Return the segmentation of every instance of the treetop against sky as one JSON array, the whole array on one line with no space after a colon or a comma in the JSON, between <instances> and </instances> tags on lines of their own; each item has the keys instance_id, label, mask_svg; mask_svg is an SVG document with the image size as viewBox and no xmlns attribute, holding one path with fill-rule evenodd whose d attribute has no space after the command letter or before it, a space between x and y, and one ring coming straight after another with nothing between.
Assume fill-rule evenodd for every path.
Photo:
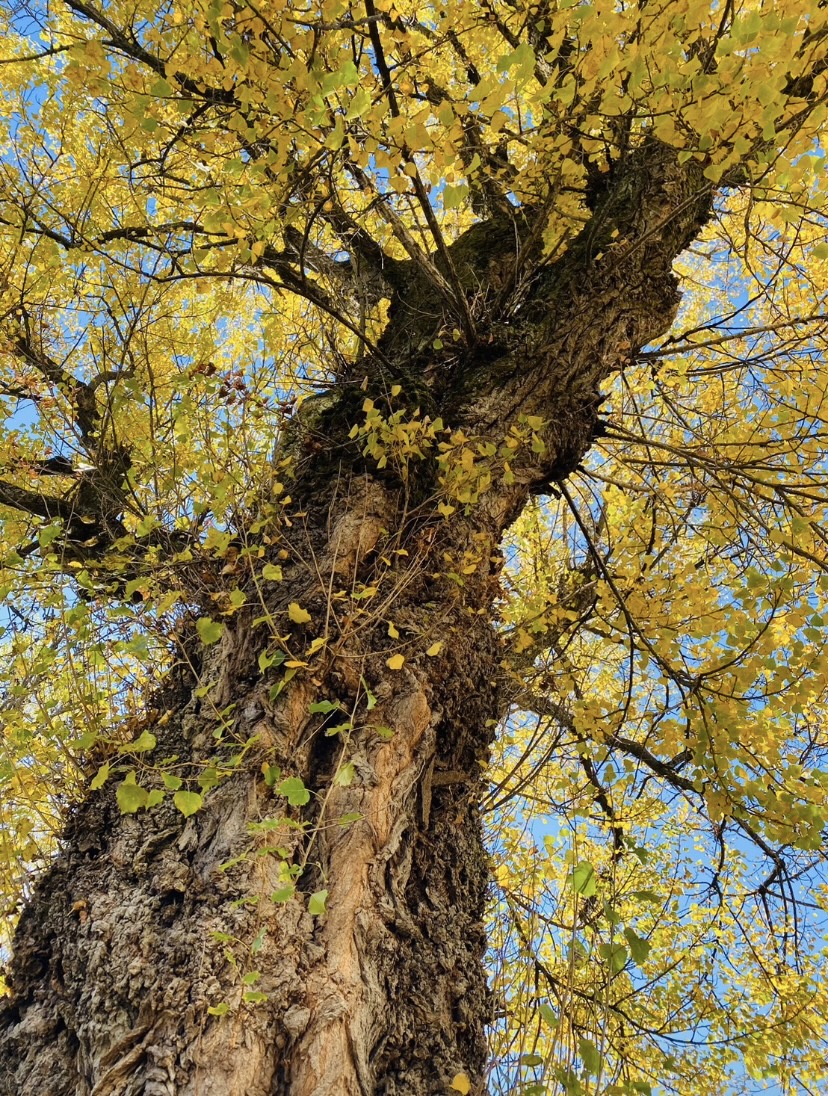
<instances>
[{"instance_id":1,"label":"treetop against sky","mask_svg":"<svg viewBox=\"0 0 828 1096\"><path fill-rule=\"evenodd\" d=\"M396 728L376 723L363 750L357 706L372 710L409 671L439 676L459 633L436 621L420 634L401 606L424 572L471 605L483 562L506 557L498 588L474 610L493 619L499 696L480 804L489 850L490 1092L622 1096L652 1091L817 1092L826 1082L826 597L828 250L824 132L828 86L828 8L813 1L540 2L112 3L5 4L0 12L0 590L3 596L0 678L0 908L10 933L75 803L98 793L142 826L155 810L195 825L215 791L252 766L258 746L238 737L240 695L215 708L215 757L182 760L166 743L156 691L165 671L188 667L196 699L212 704L211 662L252 619L263 637L250 662L277 707L296 687L321 689L310 710L340 751L327 783L265 760L258 776L293 820L319 807L314 833L360 825L358 810L327 819L328 804L364 781L367 752L393 740ZM391 578L324 570L324 552L300 560L325 578L325 614L297 578L312 468L333 515L358 476L403 499L375 553ZM343 619L371 635L379 672L356 674L354 708L333 725L328 659ZM211 1004L210 1021L268 1006L255 966L265 938L252 937L243 956L224 940L238 983ZM299 871L286 855L275 904L300 903L321 924L337 891L306 850ZM455 1091L473 1089L458 1062Z\"/></svg>"}]
</instances>

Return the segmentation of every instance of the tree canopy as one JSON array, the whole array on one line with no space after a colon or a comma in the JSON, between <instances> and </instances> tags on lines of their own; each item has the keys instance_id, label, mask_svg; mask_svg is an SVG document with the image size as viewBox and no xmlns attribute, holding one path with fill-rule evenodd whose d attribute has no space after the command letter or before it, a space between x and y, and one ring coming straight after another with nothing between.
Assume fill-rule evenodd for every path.
<instances>
[{"instance_id":1,"label":"tree canopy","mask_svg":"<svg viewBox=\"0 0 828 1096\"><path fill-rule=\"evenodd\" d=\"M240 612L259 614L270 630L250 669L274 675L274 694L318 672L339 617L384 627L387 670L401 673L415 648L436 664L452 633L411 634L394 609L405 580L327 590L328 618L299 637L268 621L268 590L289 578L277 531L303 524L291 491L299 463L330 451L331 483L347 450L447 523L486 504L495 484L524 484L547 448L550 413L530 406L501 438L451 417L464 396L463 361L496 357L529 316L565 297L556 265L577 254L595 302L612 295L613 336L602 337L602 310L562 310L547 345L588 344L605 364L590 449L532 488L505 538L496 623L508 713L497 721L482 807L491 859L489 966L494 1006L488 1086L493 1094L816 1092L828 1082L825 1019L828 1014L826 842L828 807L828 365L828 230L823 132L828 92L828 8L814 0L481 0L87 2L4 5L0 41L0 458L1 588L0 907L10 933L36 874L50 862L73 803L113 786L122 812L143 814L171 801L184 816L195 815L250 748L244 742L193 780L158 745L155 693L164 671L217 644ZM672 231L681 251L662 303L673 329L646 328L638 277ZM489 547L446 552L438 577L462 590ZM264 767L264 780L295 807L311 796L300 778ZM389 541L387 564L415 576L421 560ZM350 418L335 437L324 413L343 390ZM311 624L301 592L284 591L291 626ZM340 786L360 773L341 726ZM313 916L325 916L326 890L306 896ZM244 1007L258 1006L255 978L246 984ZM216 711L219 744L233 713ZM486 228L486 265L473 251ZM646 191L663 167L663 190Z\"/></svg>"}]
</instances>

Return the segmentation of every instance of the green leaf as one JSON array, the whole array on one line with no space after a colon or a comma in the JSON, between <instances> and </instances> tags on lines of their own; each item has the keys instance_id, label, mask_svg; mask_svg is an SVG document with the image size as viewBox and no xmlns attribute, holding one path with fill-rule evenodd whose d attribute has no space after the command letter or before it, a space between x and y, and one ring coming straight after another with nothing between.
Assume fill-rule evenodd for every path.
<instances>
[{"instance_id":1,"label":"green leaf","mask_svg":"<svg viewBox=\"0 0 828 1096\"><path fill-rule=\"evenodd\" d=\"M148 793L146 789L136 784L134 773L130 773L127 777L116 789L116 798L119 808L123 814L132 814L146 807Z\"/></svg>"},{"instance_id":2,"label":"green leaf","mask_svg":"<svg viewBox=\"0 0 828 1096\"><path fill-rule=\"evenodd\" d=\"M350 720L331 726L325 728L325 737L331 737L341 733L349 731L354 727Z\"/></svg>"},{"instance_id":3,"label":"green leaf","mask_svg":"<svg viewBox=\"0 0 828 1096\"><path fill-rule=\"evenodd\" d=\"M229 1010L229 1004L225 1001L223 1001L214 1006L209 1006L207 1010L208 1014L219 1017L225 1015Z\"/></svg>"},{"instance_id":4,"label":"green leaf","mask_svg":"<svg viewBox=\"0 0 828 1096\"><path fill-rule=\"evenodd\" d=\"M634 962L639 965L648 959L651 949L651 944L645 939L639 936L631 928L625 928L624 935L629 946L630 954Z\"/></svg>"},{"instance_id":5,"label":"green leaf","mask_svg":"<svg viewBox=\"0 0 828 1096\"><path fill-rule=\"evenodd\" d=\"M202 643L206 646L212 645L220 639L225 627L223 623L214 621L207 617L202 617L197 620L196 625L197 631Z\"/></svg>"},{"instance_id":6,"label":"green leaf","mask_svg":"<svg viewBox=\"0 0 828 1096\"><path fill-rule=\"evenodd\" d=\"M265 580L279 582L283 580L282 568L278 565L267 563L262 570L262 576Z\"/></svg>"},{"instance_id":7,"label":"green leaf","mask_svg":"<svg viewBox=\"0 0 828 1096\"><path fill-rule=\"evenodd\" d=\"M309 897L308 904L308 910L311 915L317 916L325 913L328 894L328 889L315 892Z\"/></svg>"},{"instance_id":8,"label":"green leaf","mask_svg":"<svg viewBox=\"0 0 828 1096\"><path fill-rule=\"evenodd\" d=\"M236 61L240 68L246 69L249 58L249 48L244 42L239 39L232 46L230 50L231 57Z\"/></svg>"},{"instance_id":9,"label":"green leaf","mask_svg":"<svg viewBox=\"0 0 828 1096\"><path fill-rule=\"evenodd\" d=\"M460 207L468 197L469 191L468 184L463 183L455 185L446 184L443 191L443 204L446 211Z\"/></svg>"},{"instance_id":10,"label":"green leaf","mask_svg":"<svg viewBox=\"0 0 828 1096\"><path fill-rule=\"evenodd\" d=\"M337 773L335 779L335 783L340 786L347 787L352 783L355 775L355 768L354 763L349 761L342 766Z\"/></svg>"},{"instance_id":11,"label":"green leaf","mask_svg":"<svg viewBox=\"0 0 828 1096\"><path fill-rule=\"evenodd\" d=\"M300 777L288 777L281 782L276 789L277 794L281 795L286 797L290 805L295 806L302 806L308 803L310 799L310 794Z\"/></svg>"},{"instance_id":12,"label":"green leaf","mask_svg":"<svg viewBox=\"0 0 828 1096\"><path fill-rule=\"evenodd\" d=\"M597 890L596 876L593 868L591 864L585 861L580 861L573 870L571 877L572 886L576 893L581 894L584 898L589 898L595 895Z\"/></svg>"},{"instance_id":13,"label":"green leaf","mask_svg":"<svg viewBox=\"0 0 828 1096\"><path fill-rule=\"evenodd\" d=\"M602 1065L602 1057L596 1045L590 1040L586 1038L579 1038L579 1053L587 1072L594 1075L598 1075L601 1071Z\"/></svg>"},{"instance_id":14,"label":"green leaf","mask_svg":"<svg viewBox=\"0 0 828 1096\"><path fill-rule=\"evenodd\" d=\"M506 72L515 67L533 66L535 62L535 57L533 49L529 42L523 42L511 53L501 56L496 63L496 68L498 72Z\"/></svg>"},{"instance_id":15,"label":"green leaf","mask_svg":"<svg viewBox=\"0 0 828 1096\"><path fill-rule=\"evenodd\" d=\"M371 96L366 87L360 87L353 96L350 101L348 110L345 116L346 120L350 121L362 116L368 109L371 104Z\"/></svg>"},{"instance_id":16,"label":"green leaf","mask_svg":"<svg viewBox=\"0 0 828 1096\"><path fill-rule=\"evenodd\" d=\"M337 70L323 75L320 84L320 93L324 96L328 96L334 91L344 87L350 87L356 85L359 78L357 68L353 61L349 59Z\"/></svg>"},{"instance_id":17,"label":"green leaf","mask_svg":"<svg viewBox=\"0 0 828 1096\"><path fill-rule=\"evenodd\" d=\"M278 665L286 659L283 651L277 650L271 654L266 651L261 651L258 657L258 666L261 673L263 673L269 668L274 665Z\"/></svg>"},{"instance_id":18,"label":"green leaf","mask_svg":"<svg viewBox=\"0 0 828 1096\"><path fill-rule=\"evenodd\" d=\"M217 785L220 781L220 776L215 766L207 766L198 777L198 783L201 789L202 793L205 793Z\"/></svg>"},{"instance_id":19,"label":"green leaf","mask_svg":"<svg viewBox=\"0 0 828 1096\"><path fill-rule=\"evenodd\" d=\"M520 1056L520 1064L527 1067L536 1067L544 1064L544 1059L539 1055L535 1053L526 1053L521 1055Z\"/></svg>"},{"instance_id":20,"label":"green leaf","mask_svg":"<svg viewBox=\"0 0 828 1096\"><path fill-rule=\"evenodd\" d=\"M37 538L40 546L44 548L49 546L56 538L60 536L63 530L62 525L58 524L53 524L42 528L38 531Z\"/></svg>"},{"instance_id":21,"label":"green leaf","mask_svg":"<svg viewBox=\"0 0 828 1096\"><path fill-rule=\"evenodd\" d=\"M608 903L604 902L603 907L603 914L611 926L616 926L620 923L622 919L617 910Z\"/></svg>"},{"instance_id":22,"label":"green leaf","mask_svg":"<svg viewBox=\"0 0 828 1096\"><path fill-rule=\"evenodd\" d=\"M124 593L125 600L131 601L136 593L141 592L147 579L142 577L129 581L126 585Z\"/></svg>"},{"instance_id":23,"label":"green leaf","mask_svg":"<svg viewBox=\"0 0 828 1096\"><path fill-rule=\"evenodd\" d=\"M139 753L148 752L154 749L157 743L156 735L145 729L136 740L123 748L124 752L135 753Z\"/></svg>"},{"instance_id":24,"label":"green leaf","mask_svg":"<svg viewBox=\"0 0 828 1096\"><path fill-rule=\"evenodd\" d=\"M97 790L101 788L109 777L110 771L110 766L109 762L105 762L98 769L90 784L90 788L93 790Z\"/></svg>"},{"instance_id":25,"label":"green leaf","mask_svg":"<svg viewBox=\"0 0 828 1096\"><path fill-rule=\"evenodd\" d=\"M662 901L661 897L655 892L651 890L639 890L632 892L631 896L640 901L651 903L658 903Z\"/></svg>"},{"instance_id":26,"label":"green leaf","mask_svg":"<svg viewBox=\"0 0 828 1096\"><path fill-rule=\"evenodd\" d=\"M364 677L360 677L360 682L366 694L366 707L369 712L377 705L377 698L371 691Z\"/></svg>"},{"instance_id":27,"label":"green leaf","mask_svg":"<svg viewBox=\"0 0 828 1096\"><path fill-rule=\"evenodd\" d=\"M614 943L607 943L599 945L599 953L601 957L608 961L611 971L616 974L623 970L626 964L628 957L627 949L622 945Z\"/></svg>"},{"instance_id":28,"label":"green leaf","mask_svg":"<svg viewBox=\"0 0 828 1096\"><path fill-rule=\"evenodd\" d=\"M166 772L161 775L165 786L169 791L177 791L182 785L182 780L173 774L171 774Z\"/></svg>"},{"instance_id":29,"label":"green leaf","mask_svg":"<svg viewBox=\"0 0 828 1096\"><path fill-rule=\"evenodd\" d=\"M275 903L284 903L292 899L295 893L295 886L292 884L285 884L272 892L271 897L271 901Z\"/></svg>"},{"instance_id":30,"label":"green leaf","mask_svg":"<svg viewBox=\"0 0 828 1096\"><path fill-rule=\"evenodd\" d=\"M203 798L201 794L192 791L180 790L175 793L173 799L174 805L185 817L189 817L196 813L203 805Z\"/></svg>"},{"instance_id":31,"label":"green leaf","mask_svg":"<svg viewBox=\"0 0 828 1096\"><path fill-rule=\"evenodd\" d=\"M333 703L327 700L313 703L308 708L310 714L326 714L339 709L339 705L337 703Z\"/></svg>"},{"instance_id":32,"label":"green leaf","mask_svg":"<svg viewBox=\"0 0 828 1096\"><path fill-rule=\"evenodd\" d=\"M272 788L281 777L281 769L277 766L266 763L262 764L262 771L266 786Z\"/></svg>"}]
</instances>

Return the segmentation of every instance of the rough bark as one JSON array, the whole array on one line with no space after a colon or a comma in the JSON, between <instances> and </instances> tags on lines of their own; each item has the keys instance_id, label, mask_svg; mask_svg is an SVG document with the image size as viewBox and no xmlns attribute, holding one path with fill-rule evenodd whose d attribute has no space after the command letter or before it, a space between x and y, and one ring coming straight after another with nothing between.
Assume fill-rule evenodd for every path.
<instances>
[{"instance_id":1,"label":"rough bark","mask_svg":"<svg viewBox=\"0 0 828 1096\"><path fill-rule=\"evenodd\" d=\"M297 456L292 523L268 550L286 550L285 579L266 607L282 623L288 601L297 601L313 615L304 637L328 634L326 653L272 700L273 675L256 664L269 636L243 612L192 672L178 667L161 693L157 752L193 772L236 753L235 769L208 794L204 808L186 821L168 801L149 812L121 816L111 787L90 795L68 822L63 852L47 870L19 924L10 976L13 995L0 1011L0 1094L56 1096L417 1096L447 1091L455 1072L464 1072L484 1091L489 1000L483 963L487 868L477 807L488 746L506 701L499 684L501 649L491 612L498 593L499 541L531 492L568 475L584 457L595 432L601 382L670 324L679 298L670 263L698 232L710 209L710 188L692 164L679 168L671 152L654 143L629 156L595 197L592 220L559 261L536 270L510 314L494 314L521 248L533 247L529 224L517 215L478 225L451 248L454 266L474 303L480 342L458 354L432 350L446 307L430 280L412 267L403 278L377 358L360 362L358 382L338 386L323 409L301 418L289 443ZM474 504L445 518L434 511L441 470L432 451L407 476L375 466L348 437L366 395L380 400L393 382L402 384L402 400L495 447L529 415L543 418L541 451L517 450L509 477L492 457L492 484ZM262 777L263 763L301 777L314 794L307 806L287 808ZM285 868L299 864L298 890L329 892L326 914L312 917L303 898L274 902ZM365 612L330 597L361 582L379 589ZM265 1001L244 1004L242 977L253 969ZM344 757L354 764L354 778L347 786L332 779ZM325 698L343 712L310 714L310 705ZM398 650L406 656L402 670L389 670L386 659ZM284 624L297 650L302 650L302 627ZM325 730L348 718L353 729L328 737ZM231 1006L222 1018L207 1013L220 1000ZM438 656L424 654L437 638L445 641ZM196 681L215 683L204 697ZM401 638L388 637L389 617Z\"/></svg>"}]
</instances>

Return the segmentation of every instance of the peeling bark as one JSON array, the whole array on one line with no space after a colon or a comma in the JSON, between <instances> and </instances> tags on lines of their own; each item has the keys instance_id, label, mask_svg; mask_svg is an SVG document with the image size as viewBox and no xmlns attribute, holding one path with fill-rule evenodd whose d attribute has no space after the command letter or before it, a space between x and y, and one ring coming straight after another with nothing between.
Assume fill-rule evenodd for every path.
<instances>
[{"instance_id":1,"label":"peeling bark","mask_svg":"<svg viewBox=\"0 0 828 1096\"><path fill-rule=\"evenodd\" d=\"M410 271L394 302L379 359L366 362L366 388L344 385L313 423L299 423L290 443L299 457L291 491L302 514L278 543L290 547L284 582L267 607L276 619L296 599L313 614L313 635L330 635L323 659L272 700L273 676L261 675L256 661L267 640L251 615L239 614L201 668L201 679L216 683L206 698L180 667L163 687L157 751L197 771L215 761L217 714L233 704L231 739L243 757L188 821L168 802L140 815L121 816L111 787L90 795L68 822L63 851L45 873L20 921L9 979L14 994L0 1010L0 1092L5 1096L416 1096L444 1092L460 1070L484 1092L489 999L483 962L487 869L478 810L483 765L505 701L499 682L500 642L491 620L498 589L499 539L531 493L572 473L592 443L602 382L672 322L678 298L670 263L697 233L709 211L712 194L696 165L677 166L672 152L654 143L630 155L609 180L587 227L558 262L537 268L513 315L486 317L529 235L517 216L477 225L451 248L458 278L476 294L486 341L439 361L431 348L446 307L430 283ZM478 502L446 519L433 512L441 471L433 454L411 466L409 478L375 468L348 437L366 393L380 398L391 382L403 384L403 399L474 437L498 444L529 415L542 417L543 452L517 451L508 477L499 469ZM393 591L378 617L347 615L327 595L358 582ZM263 763L301 777L314 796L306 806L287 809L262 777ZM311 917L304 896L277 902L285 865L299 865L299 892L328 891L327 913ZM329 737L330 717L308 709L323 698L351 714L352 730ZM404 666L392 672L386 661L395 648L382 617L391 616L403 634ZM256 970L260 1003L244 1003L244 975ZM468 561L460 583L448 576L447 556ZM354 765L351 783L336 783L337 766L346 758ZM437 657L424 654L436 638L445 642ZM224 1017L207 1012L223 1000L230 1006Z\"/></svg>"}]
</instances>

